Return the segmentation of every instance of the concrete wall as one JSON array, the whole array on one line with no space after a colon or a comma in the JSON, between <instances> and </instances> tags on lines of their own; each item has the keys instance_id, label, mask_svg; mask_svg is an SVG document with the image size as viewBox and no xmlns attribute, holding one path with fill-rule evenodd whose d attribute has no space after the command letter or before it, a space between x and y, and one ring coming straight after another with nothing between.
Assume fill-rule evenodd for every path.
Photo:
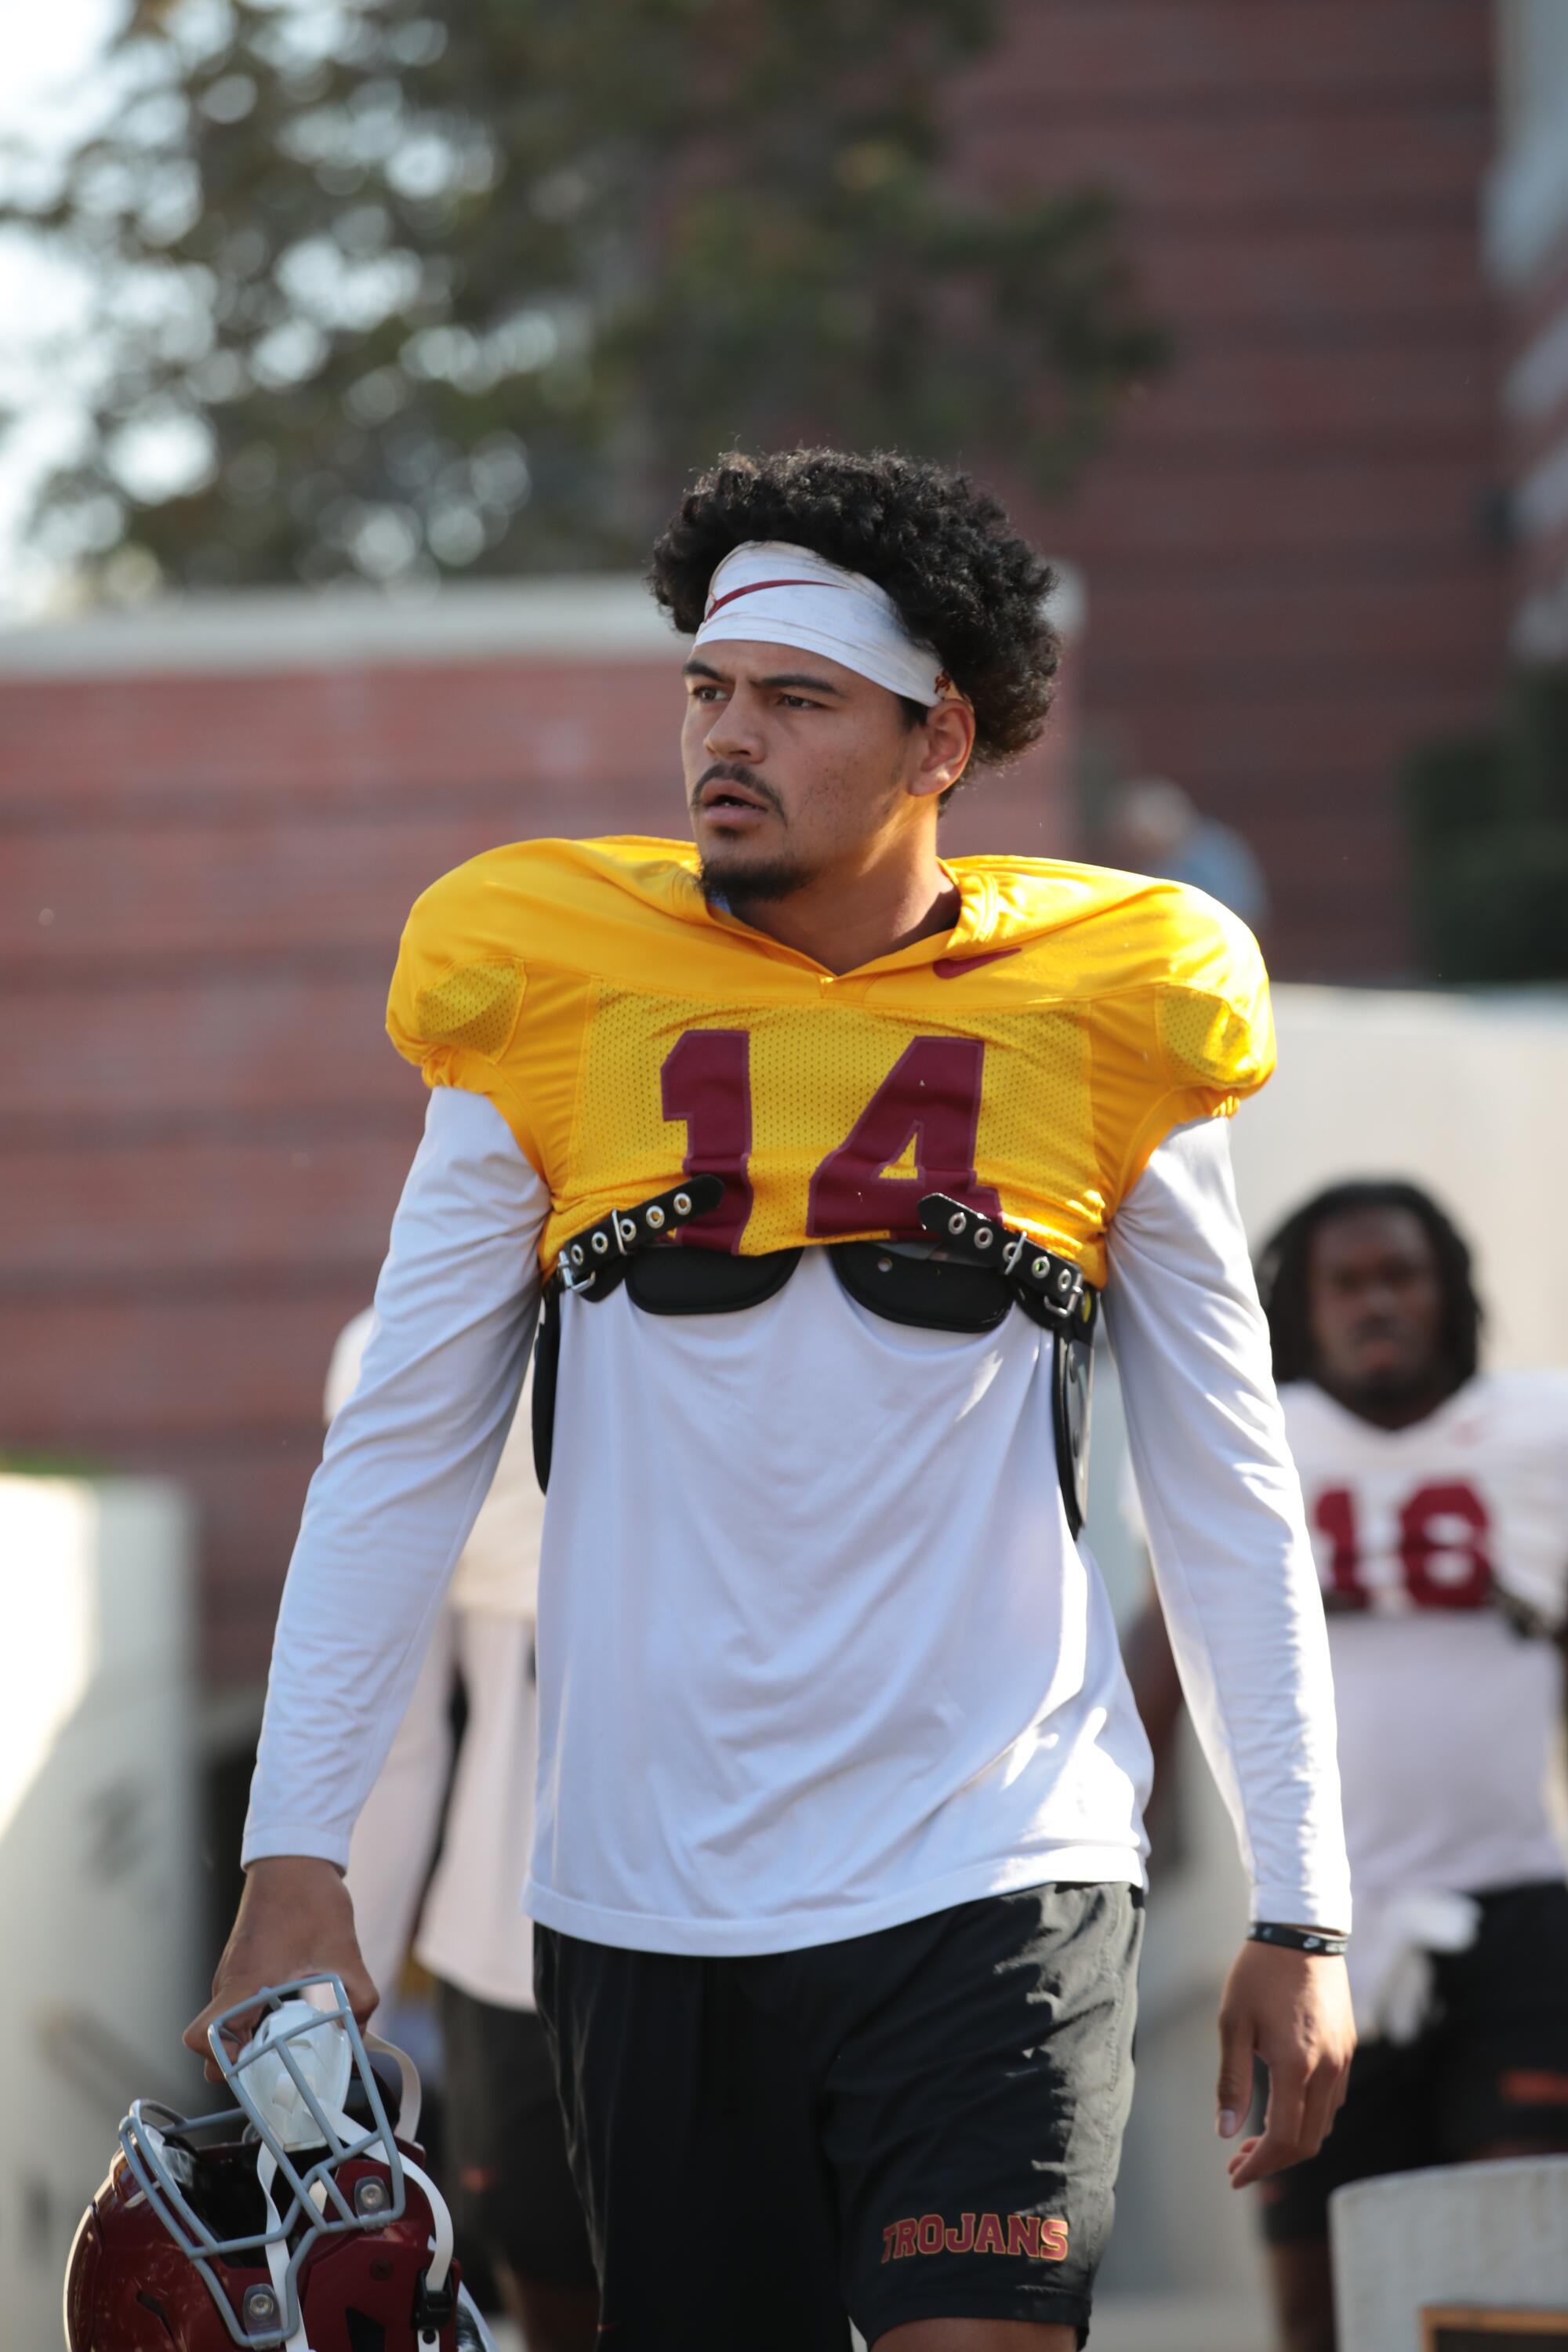
<instances>
[{"instance_id":1,"label":"concrete wall","mask_svg":"<svg viewBox=\"0 0 1568 2352\"><path fill-rule=\"evenodd\" d=\"M1537 2331L1498 2334L1500 2345L1552 2346L1568 2342L1568 2157L1450 2168L1364 2183L1339 2191L1330 2202L1340 2352L1427 2352L1432 2340L1422 2326L1422 2314L1441 2309L1536 2315Z\"/></svg>"},{"instance_id":2,"label":"concrete wall","mask_svg":"<svg viewBox=\"0 0 1568 2352\"><path fill-rule=\"evenodd\" d=\"M189 1517L177 1494L161 1486L0 1476L0 2263L6 2347L24 2352L59 2342L61 2280L74 2228L115 2152L117 2126L133 2095L200 2101L199 2070L181 2053L180 2032L199 2001L192 1573Z\"/></svg>"}]
</instances>

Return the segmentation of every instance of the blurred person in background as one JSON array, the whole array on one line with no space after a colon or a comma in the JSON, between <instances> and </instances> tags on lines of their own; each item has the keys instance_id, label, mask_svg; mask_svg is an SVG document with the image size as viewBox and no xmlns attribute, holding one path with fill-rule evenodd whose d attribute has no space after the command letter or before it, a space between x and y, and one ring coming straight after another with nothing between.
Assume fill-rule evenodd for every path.
<instances>
[{"instance_id":1,"label":"blurred person in background","mask_svg":"<svg viewBox=\"0 0 1568 2352\"><path fill-rule=\"evenodd\" d=\"M384 1998L377 2030L393 2032L386 2015L409 1951L437 1980L447 2139L458 2236L481 2249L529 2352L588 2352L595 2340L598 2305L590 2243L570 2170L563 2115L533 1991L533 1927L520 1904L532 1836L539 1722L534 1643L542 1501L531 1454L530 1382L525 1383L511 1429L458 1566L401 1726L354 1829L346 1877L361 1949ZM329 1424L353 1393L375 1318L368 1308L341 1333L330 1366L324 1403ZM453 1681L460 1681L467 1708L453 1775Z\"/></svg>"},{"instance_id":2,"label":"blurred person in background","mask_svg":"<svg viewBox=\"0 0 1568 2352\"><path fill-rule=\"evenodd\" d=\"M1568 1916L1562 1762L1568 1582L1568 1371L1481 1370L1481 1318L1468 1245L1430 1194L1403 1181L1339 1182L1307 1202L1276 1232L1258 1262L1287 1428L1303 1486L1329 1626L1357 1931L1349 1963L1360 2038L1347 2101L1321 2152L1258 2189L1281 2341L1289 2352L1331 2352L1335 2341L1328 2227L1328 2198L1346 2182L1445 2163L1568 2151ZM1129 1636L1128 1664L1158 1763L1169 1753L1181 1684L1153 1606Z\"/></svg>"},{"instance_id":3,"label":"blurred person in background","mask_svg":"<svg viewBox=\"0 0 1568 2352\"><path fill-rule=\"evenodd\" d=\"M1269 900L1262 869L1251 847L1236 829L1201 814L1184 787L1164 778L1146 778L1122 784L1110 797L1106 839L1107 863L1129 871L1158 876L1186 884L1218 900L1257 932L1266 928Z\"/></svg>"},{"instance_id":4,"label":"blurred person in background","mask_svg":"<svg viewBox=\"0 0 1568 2352\"><path fill-rule=\"evenodd\" d=\"M847 2315L889 2352L1068 2352L1085 2338L1130 2095L1148 1759L1099 1573L1077 1540L1083 1496L1067 1376L1105 1294L1142 1479L1162 1511L1156 1572L1252 1871L1257 1917L1229 1975L1215 2122L1239 2186L1315 2149L1342 2095L1352 2036L1341 1942L1349 1904L1323 1626L1226 1149L1228 1114L1273 1068L1267 975L1242 924L1180 886L1028 858L940 859L938 814L973 761L1000 765L1039 737L1057 666L1044 562L966 476L895 455L798 450L722 459L691 488L654 550L653 589L690 642L678 750L692 840L529 841L489 851L426 890L406 925L388 1010L393 1039L432 1088L425 1134L396 1213L363 1370L312 1482L280 1612L245 1852L247 1883L206 2020L306 1964L336 1969L359 2010L374 2001L340 1874L512 1415L542 1292L536 1399L552 1453L540 1580L541 1763L530 1879L537 1972L612 2344L648 2352L843 2352ZM1275 2090L1261 2135L1239 2141L1255 2052L1269 2059ZM1247 1479L1234 1459L1238 1419L1272 1475ZM563 675L601 691L591 639Z\"/></svg>"}]
</instances>

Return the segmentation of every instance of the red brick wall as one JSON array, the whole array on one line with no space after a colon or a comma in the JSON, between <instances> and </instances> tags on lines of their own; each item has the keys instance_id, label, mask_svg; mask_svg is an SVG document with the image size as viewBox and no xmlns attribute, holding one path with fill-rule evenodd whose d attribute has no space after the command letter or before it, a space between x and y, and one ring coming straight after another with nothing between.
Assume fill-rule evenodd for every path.
<instances>
[{"instance_id":1,"label":"red brick wall","mask_svg":"<svg viewBox=\"0 0 1568 2352\"><path fill-rule=\"evenodd\" d=\"M681 830L671 663L636 660L589 670L500 662L248 674L0 677L0 947L8 1010L0 1040L0 1447L44 1448L175 1476L200 1509L208 1670L220 1681L259 1673L307 1480L320 1453L321 1382L334 1334L367 1300L423 1109L424 1087L384 1039L382 1015L398 931L413 897L440 872L494 843L533 834ZM949 819L951 847L1060 847L1071 683L1046 748L1013 776L984 786Z\"/></svg>"},{"instance_id":2,"label":"red brick wall","mask_svg":"<svg viewBox=\"0 0 1568 2352\"><path fill-rule=\"evenodd\" d=\"M1175 774L1211 812L1242 826L1265 859L1278 910L1268 944L1281 975L1340 978L1403 974L1410 963L1395 772L1411 742L1492 715L1504 656L1504 571L1489 523L1499 473L1494 308L1483 285L1477 215L1492 140L1490 8L1478 0L1016 0L1011 48L984 69L961 102L971 172L996 189L1097 181L1121 193L1146 295L1174 330L1175 370L1137 403L1076 503L1047 520L1047 539L1083 566L1090 611L1085 709L1134 765Z\"/></svg>"}]
</instances>

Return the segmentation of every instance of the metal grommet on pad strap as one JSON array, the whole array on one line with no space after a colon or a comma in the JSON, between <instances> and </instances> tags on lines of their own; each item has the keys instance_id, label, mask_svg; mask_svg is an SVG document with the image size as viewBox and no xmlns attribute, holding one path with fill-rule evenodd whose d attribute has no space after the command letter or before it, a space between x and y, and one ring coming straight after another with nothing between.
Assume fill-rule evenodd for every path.
<instances>
[{"instance_id":1,"label":"metal grommet on pad strap","mask_svg":"<svg viewBox=\"0 0 1568 2352\"><path fill-rule=\"evenodd\" d=\"M613 1258L623 1262L645 1248L675 1239L676 1229L717 1207L724 1197L724 1180L714 1174L692 1176L678 1188L647 1201L629 1212L615 1210L567 1243L561 1253L552 1285L593 1297L604 1297L617 1285L625 1265L605 1264ZM589 1267L590 1257L600 1262Z\"/></svg>"},{"instance_id":2,"label":"metal grommet on pad strap","mask_svg":"<svg viewBox=\"0 0 1568 2352\"><path fill-rule=\"evenodd\" d=\"M921 1197L918 1211L921 1225L961 1260L992 1266L1006 1279L1016 1297L1033 1318L1076 1339L1087 1338L1093 1328L1100 1296L1073 1262L1044 1248L1027 1233L971 1211L947 1194L932 1193Z\"/></svg>"}]
</instances>

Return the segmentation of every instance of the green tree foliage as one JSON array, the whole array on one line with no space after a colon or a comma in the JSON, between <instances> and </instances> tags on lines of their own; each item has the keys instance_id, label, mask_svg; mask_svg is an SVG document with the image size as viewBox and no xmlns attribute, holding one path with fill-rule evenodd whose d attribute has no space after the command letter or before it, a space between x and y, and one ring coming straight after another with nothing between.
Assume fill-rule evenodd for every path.
<instances>
[{"instance_id":1,"label":"green tree foliage","mask_svg":"<svg viewBox=\"0 0 1568 2352\"><path fill-rule=\"evenodd\" d=\"M1504 721L1495 732L1434 742L1419 750L1408 762L1404 782L1412 842L1415 914L1433 975L1451 982L1509 983L1568 980L1568 669L1523 670L1513 681Z\"/></svg>"},{"instance_id":2,"label":"green tree foliage","mask_svg":"<svg viewBox=\"0 0 1568 2352\"><path fill-rule=\"evenodd\" d=\"M1092 191L990 201L944 177L952 88L998 33L986 0L136 0L111 61L121 100L47 188L10 207L84 272L94 307L89 426L81 458L44 483L36 527L108 589L157 574L183 585L592 567L636 559L689 469L722 448L818 437L961 457L1003 452L1046 492L1058 493L1103 431L1126 384L1159 365L1162 339L1137 304L1106 196Z\"/></svg>"}]
</instances>

